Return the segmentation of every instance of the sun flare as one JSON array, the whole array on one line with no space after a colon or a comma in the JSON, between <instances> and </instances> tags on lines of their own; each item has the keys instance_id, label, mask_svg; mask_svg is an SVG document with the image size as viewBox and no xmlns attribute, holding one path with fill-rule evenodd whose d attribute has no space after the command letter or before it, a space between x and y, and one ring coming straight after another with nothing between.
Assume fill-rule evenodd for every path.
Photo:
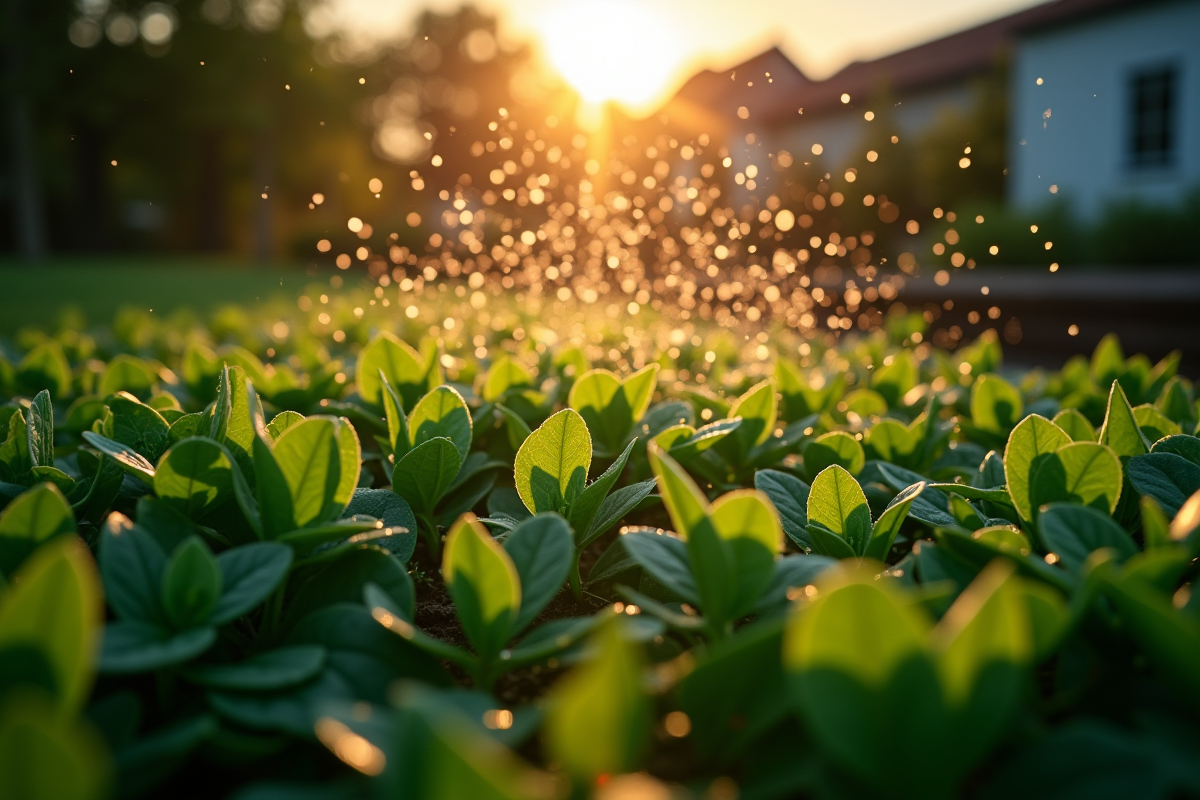
<instances>
[{"instance_id":1,"label":"sun flare","mask_svg":"<svg viewBox=\"0 0 1200 800\"><path fill-rule=\"evenodd\" d=\"M565 2L541 24L542 39L550 61L586 101L593 103L616 101L634 112L650 110L663 100L672 80L683 65L683 50L670 23L660 18L654 8L648 4L615 0L596 2Z\"/></svg>"}]
</instances>

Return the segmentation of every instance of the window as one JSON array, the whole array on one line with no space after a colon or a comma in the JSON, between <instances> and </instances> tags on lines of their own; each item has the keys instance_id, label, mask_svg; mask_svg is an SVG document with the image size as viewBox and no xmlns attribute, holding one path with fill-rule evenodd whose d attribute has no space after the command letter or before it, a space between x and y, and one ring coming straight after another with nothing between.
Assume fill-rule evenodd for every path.
<instances>
[{"instance_id":1,"label":"window","mask_svg":"<svg viewBox=\"0 0 1200 800\"><path fill-rule=\"evenodd\" d=\"M1131 82L1131 126L1129 146L1130 160L1134 167L1168 166L1174 160L1176 145L1175 123L1178 112L1178 71L1173 65L1141 70L1134 73Z\"/></svg>"}]
</instances>

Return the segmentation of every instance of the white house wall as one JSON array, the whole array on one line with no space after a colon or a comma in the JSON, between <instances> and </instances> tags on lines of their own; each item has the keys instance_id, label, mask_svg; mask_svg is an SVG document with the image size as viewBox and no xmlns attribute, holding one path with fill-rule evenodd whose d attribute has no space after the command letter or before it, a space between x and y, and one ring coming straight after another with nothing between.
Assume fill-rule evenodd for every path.
<instances>
[{"instance_id":1,"label":"white house wall","mask_svg":"<svg viewBox=\"0 0 1200 800\"><path fill-rule=\"evenodd\" d=\"M1200 1L1156 2L1149 0L1123 11L1028 35L1019 42L1014 63L1009 142L1010 200L1025 211L1041 207L1052 198L1052 185L1083 219L1095 219L1109 200L1134 198L1151 203L1172 203L1200 182ZM1170 62L1178 65L1175 163L1165 168L1134 168L1128 155L1131 117L1130 81L1134 71Z\"/></svg>"}]
</instances>

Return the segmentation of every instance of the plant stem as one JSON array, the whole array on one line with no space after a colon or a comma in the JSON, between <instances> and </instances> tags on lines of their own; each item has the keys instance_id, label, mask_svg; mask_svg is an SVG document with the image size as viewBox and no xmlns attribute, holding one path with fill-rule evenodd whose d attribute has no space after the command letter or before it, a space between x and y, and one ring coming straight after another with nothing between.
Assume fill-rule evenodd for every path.
<instances>
[{"instance_id":1,"label":"plant stem","mask_svg":"<svg viewBox=\"0 0 1200 800\"><path fill-rule=\"evenodd\" d=\"M580 561L581 551L575 550L571 568L569 574L569 587L577 602L582 603L583 598L580 571Z\"/></svg>"},{"instance_id":2,"label":"plant stem","mask_svg":"<svg viewBox=\"0 0 1200 800\"><path fill-rule=\"evenodd\" d=\"M435 562L439 561L440 553L440 538L437 530L437 526L426 516L419 517L419 525L423 530L425 535L427 546L431 559Z\"/></svg>"}]
</instances>

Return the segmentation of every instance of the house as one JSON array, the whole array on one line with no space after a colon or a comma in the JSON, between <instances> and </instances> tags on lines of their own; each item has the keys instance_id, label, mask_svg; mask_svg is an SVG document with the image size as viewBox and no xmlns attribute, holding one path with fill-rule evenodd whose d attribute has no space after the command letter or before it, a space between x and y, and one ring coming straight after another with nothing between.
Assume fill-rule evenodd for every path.
<instances>
[{"instance_id":1,"label":"house","mask_svg":"<svg viewBox=\"0 0 1200 800\"><path fill-rule=\"evenodd\" d=\"M1083 219L1095 218L1111 200L1134 198L1155 203L1172 203L1200 184L1200 0L1056 0L876 60L853 63L826 80L811 81L775 47L729 70L701 72L688 81L662 111L681 125L722 133L731 141L752 134L771 150L785 149L794 154L817 152L834 168L851 163L863 138L873 98L890 97L889 123L900 137L917 135L929 129L946 109L967 112L976 101L972 81L1003 63L1007 71L1009 106L1006 140L1006 201L1017 210L1036 209L1058 194Z\"/></svg>"}]
</instances>

